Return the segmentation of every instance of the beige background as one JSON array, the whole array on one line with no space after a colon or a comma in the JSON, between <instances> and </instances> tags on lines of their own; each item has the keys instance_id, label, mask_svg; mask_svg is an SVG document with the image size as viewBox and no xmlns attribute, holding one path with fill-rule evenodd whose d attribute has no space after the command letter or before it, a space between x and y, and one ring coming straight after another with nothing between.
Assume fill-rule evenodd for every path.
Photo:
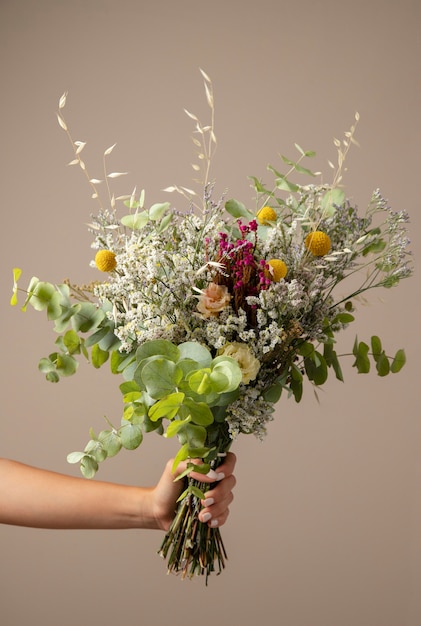
<instances>
[{"instance_id":1,"label":"beige background","mask_svg":"<svg viewBox=\"0 0 421 626\"><path fill-rule=\"evenodd\" d=\"M213 171L219 188L247 203L252 197L247 175L264 176L268 162L278 165L278 152L294 155L294 141L319 154L313 167L328 170L326 160L336 158L332 140L348 128L357 109L362 117L357 135L361 146L351 153L346 181L349 195L363 208L373 189L379 186L394 208L409 210L415 261L421 240L419 193L421 10L420 0L313 1L262 0L252 3L238 1L30 0L0 0L1 126L1 312L2 412L0 424L0 455L63 472L79 472L66 464L66 454L84 445L89 427L102 428L102 414L119 419L120 398L116 382L106 370L94 371L82 365L82 375L50 386L37 371L37 360L51 351L55 337L43 315L9 308L12 266L23 267L25 284L32 274L56 282L68 276L78 283L92 279L90 237L85 225L95 207L80 171L65 167L73 155L54 114L61 93L70 90L66 116L76 139L88 141L85 155L92 176L100 176L102 150L118 142L110 162L115 170L130 170L130 175L116 186L117 193L145 186L149 203L167 198L160 190L173 182L191 186L193 150L190 138L191 122L183 113L184 106L204 117L206 110L199 66L212 76L216 96L218 149ZM223 530L229 557L228 568L206 588L200 580L185 582L165 574L165 565L156 554L161 536L157 531L66 532L0 527L0 622L3 626L95 624L124 626L199 623L302 626L416 626L421 623L421 464L421 425L417 388L419 384L419 275L394 290L371 294L369 305L359 307L357 325L344 337L350 346L356 331L362 340L377 332L391 351L403 346L407 350L408 367L396 377L358 376L348 360L345 385L330 380L318 405L309 388L301 405L283 399L264 443L245 437L236 442L238 483L228 525ZM103 465L99 478L132 483L153 484L173 449L169 442L151 434L138 452L125 453Z\"/></svg>"}]
</instances>

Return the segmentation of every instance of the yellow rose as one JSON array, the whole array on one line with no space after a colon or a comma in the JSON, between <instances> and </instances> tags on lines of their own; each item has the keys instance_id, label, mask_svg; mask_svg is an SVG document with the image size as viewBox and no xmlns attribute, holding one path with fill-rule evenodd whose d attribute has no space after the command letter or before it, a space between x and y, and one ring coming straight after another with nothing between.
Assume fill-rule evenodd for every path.
<instances>
[{"instance_id":1,"label":"yellow rose","mask_svg":"<svg viewBox=\"0 0 421 626\"><path fill-rule=\"evenodd\" d=\"M231 297L226 286L216 284L211 282L205 290L201 293L197 307L198 311L206 318L217 316L227 305L230 301Z\"/></svg>"},{"instance_id":2,"label":"yellow rose","mask_svg":"<svg viewBox=\"0 0 421 626\"><path fill-rule=\"evenodd\" d=\"M260 368L260 361L254 357L246 344L238 342L233 342L226 345L218 351L218 355L222 355L230 357L237 361L242 373L242 382L246 384L255 379Z\"/></svg>"}]
</instances>

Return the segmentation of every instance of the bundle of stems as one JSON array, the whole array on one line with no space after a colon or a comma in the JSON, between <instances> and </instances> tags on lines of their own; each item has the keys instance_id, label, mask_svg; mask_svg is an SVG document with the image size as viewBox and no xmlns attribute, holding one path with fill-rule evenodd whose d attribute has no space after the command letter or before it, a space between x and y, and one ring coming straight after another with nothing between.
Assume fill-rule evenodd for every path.
<instances>
[{"instance_id":1,"label":"bundle of stems","mask_svg":"<svg viewBox=\"0 0 421 626\"><path fill-rule=\"evenodd\" d=\"M218 575L224 567L227 556L219 528L212 528L198 519L201 504L199 498L192 493L188 493L180 503L173 521L163 540L159 553L163 558L167 558L168 573L181 574L182 578L192 578L196 575L205 575L207 585L209 575L217 570ZM188 485L196 487L202 491L209 487L208 483L201 482L191 478L187 478Z\"/></svg>"}]
</instances>

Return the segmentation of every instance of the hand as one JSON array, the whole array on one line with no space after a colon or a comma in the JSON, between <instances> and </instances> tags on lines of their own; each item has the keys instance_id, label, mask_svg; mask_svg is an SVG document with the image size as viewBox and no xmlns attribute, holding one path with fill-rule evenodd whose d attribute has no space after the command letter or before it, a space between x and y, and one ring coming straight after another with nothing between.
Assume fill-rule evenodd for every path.
<instances>
[{"instance_id":1,"label":"hand","mask_svg":"<svg viewBox=\"0 0 421 626\"><path fill-rule=\"evenodd\" d=\"M206 494L206 498L201 501L203 507L200 512L199 520L211 527L218 527L225 523L229 514L229 507L234 497L232 491L236 483L233 473L236 462L236 457L234 453L228 452L226 457L217 470L209 475L204 475L194 471L189 476L202 482L208 483L213 486ZM151 493L154 513L158 529L168 530L175 513L175 503L183 488L182 481L174 481L175 477L184 471L187 462L180 463L175 473L172 473L173 460L169 460L157 485L153 489Z\"/></svg>"}]
</instances>

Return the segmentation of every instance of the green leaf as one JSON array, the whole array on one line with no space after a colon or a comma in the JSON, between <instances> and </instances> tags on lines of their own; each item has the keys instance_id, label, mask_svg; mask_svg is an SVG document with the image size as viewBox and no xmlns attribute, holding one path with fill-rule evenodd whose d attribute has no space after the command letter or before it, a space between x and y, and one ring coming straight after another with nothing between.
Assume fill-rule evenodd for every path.
<instances>
[{"instance_id":1,"label":"green leaf","mask_svg":"<svg viewBox=\"0 0 421 626\"><path fill-rule=\"evenodd\" d=\"M377 336L372 336L371 339L371 347L374 360L375 360L377 363L383 352L381 341L379 337Z\"/></svg>"},{"instance_id":2,"label":"green leaf","mask_svg":"<svg viewBox=\"0 0 421 626\"><path fill-rule=\"evenodd\" d=\"M298 403L302 400L303 388L302 380L303 382L303 377L300 371L294 364L291 368L291 372L290 389L294 396L295 401Z\"/></svg>"},{"instance_id":3,"label":"green leaf","mask_svg":"<svg viewBox=\"0 0 421 626\"><path fill-rule=\"evenodd\" d=\"M323 197L321 203L321 207L324 212L328 215L333 215L336 210L336 206L342 206L345 201L345 194L343 190L338 188L334 188L327 191Z\"/></svg>"},{"instance_id":4,"label":"green leaf","mask_svg":"<svg viewBox=\"0 0 421 626\"><path fill-rule=\"evenodd\" d=\"M107 457L107 453L98 439L94 439L89 441L85 448L85 453L92 457L99 463L104 461Z\"/></svg>"},{"instance_id":5,"label":"green leaf","mask_svg":"<svg viewBox=\"0 0 421 626\"><path fill-rule=\"evenodd\" d=\"M178 358L179 360L190 359L197 363L197 368L209 367L212 361L212 356L209 350L203 345L197 342L185 342L178 345L179 354Z\"/></svg>"},{"instance_id":6,"label":"green leaf","mask_svg":"<svg viewBox=\"0 0 421 626\"><path fill-rule=\"evenodd\" d=\"M91 456L85 454L82 459L80 465L80 470L84 477L89 479L93 478L98 470L98 462Z\"/></svg>"},{"instance_id":7,"label":"green leaf","mask_svg":"<svg viewBox=\"0 0 421 626\"><path fill-rule=\"evenodd\" d=\"M180 355L178 347L169 341L167 340L159 339L146 342L139 347L136 352L136 358L139 363L142 360L151 356L163 356L175 362L178 360Z\"/></svg>"},{"instance_id":8,"label":"green leaf","mask_svg":"<svg viewBox=\"0 0 421 626\"><path fill-rule=\"evenodd\" d=\"M275 183L277 188L281 190L287 191L293 193L297 193L295 192L299 191L299 186L289 181L284 177L277 178Z\"/></svg>"},{"instance_id":9,"label":"green leaf","mask_svg":"<svg viewBox=\"0 0 421 626\"><path fill-rule=\"evenodd\" d=\"M157 203L152 205L149 210L149 217L152 221L156 221L160 220L163 216L164 214L170 206L170 202L166 202L162 203Z\"/></svg>"},{"instance_id":10,"label":"green leaf","mask_svg":"<svg viewBox=\"0 0 421 626\"><path fill-rule=\"evenodd\" d=\"M139 230L143 228L148 223L149 219L149 215L147 211L144 211L139 213L137 212L125 216L121 218L121 222L123 226L127 227L133 230Z\"/></svg>"},{"instance_id":11,"label":"green leaf","mask_svg":"<svg viewBox=\"0 0 421 626\"><path fill-rule=\"evenodd\" d=\"M18 285L18 281L23 271L19 268L13 268L13 276L14 282L12 296L10 302L11 305L14 306L17 304L18 300L17 295Z\"/></svg>"},{"instance_id":12,"label":"green leaf","mask_svg":"<svg viewBox=\"0 0 421 626\"><path fill-rule=\"evenodd\" d=\"M200 449L204 448L205 443L207 435L207 431L204 427L187 423L179 431L179 439L182 444L188 444L189 450L189 455L192 459L193 457L192 449Z\"/></svg>"},{"instance_id":13,"label":"green leaf","mask_svg":"<svg viewBox=\"0 0 421 626\"><path fill-rule=\"evenodd\" d=\"M117 431L113 429L114 430L104 430L99 433L98 438L102 446L106 452L108 457L113 457L119 452L122 447L122 443Z\"/></svg>"},{"instance_id":14,"label":"green leaf","mask_svg":"<svg viewBox=\"0 0 421 626\"><path fill-rule=\"evenodd\" d=\"M57 354L55 362L56 368L58 373L62 376L69 376L73 375L76 371L78 367L78 362L73 356L69 355L65 355Z\"/></svg>"},{"instance_id":15,"label":"green leaf","mask_svg":"<svg viewBox=\"0 0 421 626\"><path fill-rule=\"evenodd\" d=\"M280 383L276 383L264 391L262 395L265 401L275 404L277 403L281 396L283 388L281 384Z\"/></svg>"},{"instance_id":16,"label":"green leaf","mask_svg":"<svg viewBox=\"0 0 421 626\"><path fill-rule=\"evenodd\" d=\"M347 312L340 312L342 313L338 313L332 321L332 324L336 323L347 324L352 323L355 319L355 317L351 314Z\"/></svg>"},{"instance_id":17,"label":"green leaf","mask_svg":"<svg viewBox=\"0 0 421 626\"><path fill-rule=\"evenodd\" d=\"M302 356L308 358L309 357L313 354L315 350L314 345L310 342L304 342L299 345L298 353Z\"/></svg>"},{"instance_id":18,"label":"green leaf","mask_svg":"<svg viewBox=\"0 0 421 626\"><path fill-rule=\"evenodd\" d=\"M174 216L170 213L163 217L163 218L159 223L156 228L157 232L160 233L164 232L169 226Z\"/></svg>"},{"instance_id":19,"label":"green leaf","mask_svg":"<svg viewBox=\"0 0 421 626\"><path fill-rule=\"evenodd\" d=\"M327 365L325 359L319 352L315 351L311 356L304 359L304 364L305 368L308 378L316 384L320 386L326 382L328 376Z\"/></svg>"},{"instance_id":20,"label":"green leaf","mask_svg":"<svg viewBox=\"0 0 421 626\"><path fill-rule=\"evenodd\" d=\"M405 353L403 349L399 349L396 353L391 365L391 372L393 373L397 373L402 369L406 362L406 357Z\"/></svg>"},{"instance_id":21,"label":"green leaf","mask_svg":"<svg viewBox=\"0 0 421 626\"><path fill-rule=\"evenodd\" d=\"M191 417L189 414L185 419L181 420L177 420L177 419L171 421L167 428L165 433L165 437L170 438L174 436L178 433L181 428L191 421Z\"/></svg>"},{"instance_id":22,"label":"green leaf","mask_svg":"<svg viewBox=\"0 0 421 626\"><path fill-rule=\"evenodd\" d=\"M176 416L185 397L185 394L181 392L176 392L168 395L159 400L153 405L150 408L148 413L149 417L152 421L157 421L158 419L165 418L171 421Z\"/></svg>"},{"instance_id":23,"label":"green leaf","mask_svg":"<svg viewBox=\"0 0 421 626\"><path fill-rule=\"evenodd\" d=\"M253 181L254 186L255 190L259 193L263 193L271 197L274 195L273 192L270 191L264 187L260 180L253 176L248 177Z\"/></svg>"},{"instance_id":24,"label":"green leaf","mask_svg":"<svg viewBox=\"0 0 421 626\"><path fill-rule=\"evenodd\" d=\"M137 424L133 424L122 419L122 426L119 428L118 433L123 447L128 450L132 450L137 448L142 443L143 437L142 429L141 425Z\"/></svg>"},{"instance_id":25,"label":"green leaf","mask_svg":"<svg viewBox=\"0 0 421 626\"><path fill-rule=\"evenodd\" d=\"M163 398L174 391L180 381L180 372L175 363L165 358L158 357L146 362L141 371L141 379L145 387L147 392L152 398L157 399Z\"/></svg>"},{"instance_id":26,"label":"green leaf","mask_svg":"<svg viewBox=\"0 0 421 626\"><path fill-rule=\"evenodd\" d=\"M189 413L191 418L192 422L198 425L205 426L205 427L213 423L214 419L212 411L206 402L196 402L190 398L186 397L184 401L183 405Z\"/></svg>"},{"instance_id":27,"label":"green leaf","mask_svg":"<svg viewBox=\"0 0 421 626\"><path fill-rule=\"evenodd\" d=\"M76 354L80 353L80 348L81 340L77 333L73 330L69 330L64 334L63 339L63 343L67 349L69 354Z\"/></svg>"},{"instance_id":28,"label":"green leaf","mask_svg":"<svg viewBox=\"0 0 421 626\"><path fill-rule=\"evenodd\" d=\"M239 218L243 217L250 221L254 218L252 212L247 209L244 204L234 199L229 199L225 204L225 210L231 215L235 218Z\"/></svg>"},{"instance_id":29,"label":"green leaf","mask_svg":"<svg viewBox=\"0 0 421 626\"><path fill-rule=\"evenodd\" d=\"M101 349L99 345L95 344L92 349L91 354L91 358L92 364L95 368L99 368L108 360L109 356L109 352Z\"/></svg>"},{"instance_id":30,"label":"green leaf","mask_svg":"<svg viewBox=\"0 0 421 626\"><path fill-rule=\"evenodd\" d=\"M385 376L389 374L390 370L390 366L389 361L387 357L383 351L377 358L376 361L376 368L379 376Z\"/></svg>"},{"instance_id":31,"label":"green leaf","mask_svg":"<svg viewBox=\"0 0 421 626\"><path fill-rule=\"evenodd\" d=\"M191 390L200 395L204 395L208 394L212 391L211 378L210 380L211 368L204 368L193 372L188 376L188 382Z\"/></svg>"},{"instance_id":32,"label":"green leaf","mask_svg":"<svg viewBox=\"0 0 421 626\"><path fill-rule=\"evenodd\" d=\"M47 309L47 313L48 319L53 320L59 317L61 313L61 307L60 305L61 297L60 293L58 293L53 285L49 283L39 281L36 285L31 298L30 299L30 303L36 310L41 311Z\"/></svg>"},{"instance_id":33,"label":"green leaf","mask_svg":"<svg viewBox=\"0 0 421 626\"><path fill-rule=\"evenodd\" d=\"M228 386L218 391L220 393L222 392L227 393L233 391L238 388L242 380L242 371L237 361L233 358L222 355L213 360L211 367L213 373L218 371L228 378Z\"/></svg>"},{"instance_id":34,"label":"green leaf","mask_svg":"<svg viewBox=\"0 0 421 626\"><path fill-rule=\"evenodd\" d=\"M337 379L343 382L344 380L342 371L337 354L333 347L333 344L327 342L324 346L324 357L328 366L328 367L332 367L335 373Z\"/></svg>"},{"instance_id":35,"label":"green leaf","mask_svg":"<svg viewBox=\"0 0 421 626\"><path fill-rule=\"evenodd\" d=\"M120 384L119 388L122 394L125 395L131 392L140 391L140 389L138 385L134 380L129 380L131 381L126 381L121 384Z\"/></svg>"},{"instance_id":36,"label":"green leaf","mask_svg":"<svg viewBox=\"0 0 421 626\"><path fill-rule=\"evenodd\" d=\"M358 342L356 337L354 344L353 353L356 358L353 367L357 368L358 373L368 373L370 370L370 362L368 357L369 347L366 343L362 342Z\"/></svg>"},{"instance_id":37,"label":"green leaf","mask_svg":"<svg viewBox=\"0 0 421 626\"><path fill-rule=\"evenodd\" d=\"M105 314L103 310L98 308L92 303L84 302L79 305L79 309L72 318L72 325L75 331L85 333L90 331L96 329L104 318Z\"/></svg>"},{"instance_id":38,"label":"green leaf","mask_svg":"<svg viewBox=\"0 0 421 626\"><path fill-rule=\"evenodd\" d=\"M172 472L174 473L180 463L181 462L189 458L189 448L188 444L183 444L175 456L172 468Z\"/></svg>"},{"instance_id":39,"label":"green leaf","mask_svg":"<svg viewBox=\"0 0 421 626\"><path fill-rule=\"evenodd\" d=\"M73 464L79 463L86 454L85 452L72 452L67 455L67 461L68 463Z\"/></svg>"}]
</instances>

